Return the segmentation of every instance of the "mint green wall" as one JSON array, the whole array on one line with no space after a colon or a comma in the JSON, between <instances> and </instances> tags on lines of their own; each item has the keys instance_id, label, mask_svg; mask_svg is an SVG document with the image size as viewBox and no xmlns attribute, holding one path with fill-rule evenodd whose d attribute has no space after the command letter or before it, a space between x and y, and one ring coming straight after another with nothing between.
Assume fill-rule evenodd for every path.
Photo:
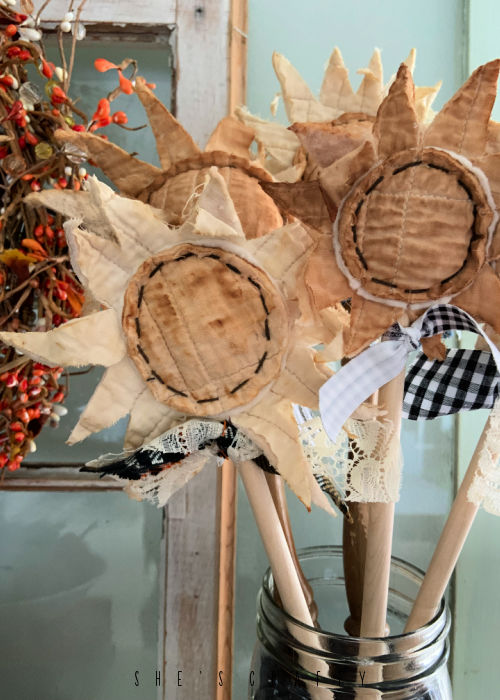
<instances>
[{"instance_id":1,"label":"mint green wall","mask_svg":"<svg viewBox=\"0 0 500 700\"><path fill-rule=\"evenodd\" d=\"M334 46L339 46L354 81L360 81L354 71L367 65L374 47L381 48L387 80L414 46L418 49L415 78L418 85L432 85L443 79L443 87L436 103L439 107L461 83L463 75L463 50L464 42L463 1L456 0L352 0L348 2L336 0L249 0L248 107L262 116L268 116L270 100L279 87L270 63L272 50L283 53L298 69L312 88L319 91L324 66Z\"/></svg>"},{"instance_id":2,"label":"mint green wall","mask_svg":"<svg viewBox=\"0 0 500 700\"><path fill-rule=\"evenodd\" d=\"M469 0L469 27L468 60L471 71L482 63L500 57L500 3L496 0ZM493 110L493 116L495 120L500 121L500 101Z\"/></svg>"}]
</instances>

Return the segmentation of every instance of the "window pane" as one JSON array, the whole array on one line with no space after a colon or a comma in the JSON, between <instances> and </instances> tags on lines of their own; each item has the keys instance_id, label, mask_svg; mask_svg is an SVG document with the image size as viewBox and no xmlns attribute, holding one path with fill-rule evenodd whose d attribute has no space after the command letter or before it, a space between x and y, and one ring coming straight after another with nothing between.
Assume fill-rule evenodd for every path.
<instances>
[{"instance_id":1,"label":"window pane","mask_svg":"<svg viewBox=\"0 0 500 700\"><path fill-rule=\"evenodd\" d=\"M157 664L159 601L158 570L162 525L162 511L128 500L122 493L0 493L0 517L2 536L0 590L1 610L0 641L0 696L6 698L35 698L42 700L125 700L130 698L148 700L156 698L155 679ZM140 686L135 686L137 670Z\"/></svg>"},{"instance_id":2,"label":"window pane","mask_svg":"<svg viewBox=\"0 0 500 700\"><path fill-rule=\"evenodd\" d=\"M95 59L102 57L118 64L125 58L135 58L138 62L140 75L157 85L155 92L165 105L171 106L172 70L172 52L166 40L160 43L150 43L126 41L84 41L78 44L74 70L69 93L73 99L80 97L76 105L91 118L99 100L113 90L118 84L117 72L113 70L103 73L96 71L93 64ZM65 442L103 373L102 368L91 368L87 374L70 377L70 393L65 405L69 412L61 421L57 430L46 427L36 441L37 452L26 459L26 463L49 463L55 466L59 463L85 462L108 451L116 452L121 450L128 418L122 419L112 428L90 437L81 444L69 448ZM159 166L153 135L149 128L136 131L128 131L114 125L95 133L107 133L112 141L131 153L137 153L139 158ZM145 112L138 98L134 95L120 95L112 104L112 111L125 110L129 120L127 126L136 126L147 124ZM59 53L53 39L49 39L49 58L60 65ZM100 179L105 179L100 171L95 170Z\"/></svg>"}]
</instances>

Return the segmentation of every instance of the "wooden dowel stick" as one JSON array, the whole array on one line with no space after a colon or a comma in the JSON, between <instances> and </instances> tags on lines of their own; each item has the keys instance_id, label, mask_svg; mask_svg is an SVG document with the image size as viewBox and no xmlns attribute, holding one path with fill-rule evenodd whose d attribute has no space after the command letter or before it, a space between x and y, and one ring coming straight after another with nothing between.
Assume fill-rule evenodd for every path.
<instances>
[{"instance_id":1,"label":"wooden dowel stick","mask_svg":"<svg viewBox=\"0 0 500 700\"><path fill-rule=\"evenodd\" d=\"M478 506L468 501L467 494L476 473L490 424L490 414L477 445L444 527L405 628L405 632L414 631L430 621L436 613L457 562L459 556L478 510Z\"/></svg>"},{"instance_id":2,"label":"wooden dowel stick","mask_svg":"<svg viewBox=\"0 0 500 700\"><path fill-rule=\"evenodd\" d=\"M344 622L345 631L352 636L359 636L360 632L363 594L367 534L369 511L369 504L364 503L350 502L348 507L353 522L344 517L343 524L343 563L346 594L350 615Z\"/></svg>"},{"instance_id":3,"label":"wooden dowel stick","mask_svg":"<svg viewBox=\"0 0 500 700\"><path fill-rule=\"evenodd\" d=\"M350 501L349 506L351 520L343 518L343 547L342 545L344 575L346 592L350 615L344 622L344 629L350 636L359 636L360 634L366 553L366 547L369 511L368 504ZM378 391L368 399L368 403L376 405L378 401Z\"/></svg>"},{"instance_id":4,"label":"wooden dowel stick","mask_svg":"<svg viewBox=\"0 0 500 700\"><path fill-rule=\"evenodd\" d=\"M270 564L274 580L279 592L285 610L294 618L312 627L313 623L301 585L269 490L264 472L251 461L239 463L239 471L266 551Z\"/></svg>"},{"instance_id":5,"label":"wooden dowel stick","mask_svg":"<svg viewBox=\"0 0 500 700\"><path fill-rule=\"evenodd\" d=\"M251 461L239 463L238 467L270 564L274 580L279 592L284 609L294 618L313 628L313 621L284 535L264 473L260 468ZM306 672L328 677L330 671L329 666L325 661L306 652L298 652L299 663ZM317 634L314 629L293 628L293 635L306 647L317 648L318 643ZM324 697L324 690L314 685L308 689L311 700L319 700Z\"/></svg>"},{"instance_id":6,"label":"wooden dowel stick","mask_svg":"<svg viewBox=\"0 0 500 700\"><path fill-rule=\"evenodd\" d=\"M386 621L394 516L394 503L369 503L368 508L369 516L368 523L364 577L362 612L360 630L360 635L366 637L383 637L387 634ZM379 389L379 405L386 409L387 414L384 418L392 421L394 428L392 439L399 444L405 371Z\"/></svg>"},{"instance_id":7,"label":"wooden dowel stick","mask_svg":"<svg viewBox=\"0 0 500 700\"><path fill-rule=\"evenodd\" d=\"M301 586L314 623L317 619L318 611L314 598L312 589L303 572L296 551L286 498L283 480L278 474L265 473L266 480L280 521Z\"/></svg>"},{"instance_id":8,"label":"wooden dowel stick","mask_svg":"<svg viewBox=\"0 0 500 700\"><path fill-rule=\"evenodd\" d=\"M233 647L234 635L234 609L236 533L237 485L237 477L236 468L230 460L225 460L221 468L220 511L219 566L219 588L217 637L217 672L222 671L224 675L224 685L216 684L216 700L231 700Z\"/></svg>"}]
</instances>

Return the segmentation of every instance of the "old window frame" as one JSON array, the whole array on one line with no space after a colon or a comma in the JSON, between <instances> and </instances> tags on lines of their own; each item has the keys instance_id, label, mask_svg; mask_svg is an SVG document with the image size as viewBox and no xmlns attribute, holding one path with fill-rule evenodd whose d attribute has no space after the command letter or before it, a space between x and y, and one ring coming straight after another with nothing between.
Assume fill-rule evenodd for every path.
<instances>
[{"instance_id":1,"label":"old window frame","mask_svg":"<svg viewBox=\"0 0 500 700\"><path fill-rule=\"evenodd\" d=\"M189 690L192 697L222 700L231 698L235 553L236 493L236 474L233 464L226 462L215 480L212 472L205 470L172 499L164 510L164 533L159 565L160 600L159 661L164 677L158 692L158 700L175 698L179 692L172 669L190 669L194 662L206 672L193 675L193 683ZM139 4L130 0L88 0L81 17L86 26L88 38L111 41L126 36L127 40L147 41L168 40L175 60L172 88L172 111L200 145L204 145L217 122L245 100L246 76L247 0L153 0ZM103 491L121 489L120 485L112 479L99 479L79 471L81 464L74 462L55 466L45 463L33 463L20 469L3 481L0 487L4 490L75 491ZM43 17L48 26L56 26L68 8L66 0L54 0L45 9ZM178 631L181 625L189 625L189 640L180 643ZM190 604L190 620L182 619L186 599ZM219 683L222 670L223 686Z\"/></svg>"}]
</instances>

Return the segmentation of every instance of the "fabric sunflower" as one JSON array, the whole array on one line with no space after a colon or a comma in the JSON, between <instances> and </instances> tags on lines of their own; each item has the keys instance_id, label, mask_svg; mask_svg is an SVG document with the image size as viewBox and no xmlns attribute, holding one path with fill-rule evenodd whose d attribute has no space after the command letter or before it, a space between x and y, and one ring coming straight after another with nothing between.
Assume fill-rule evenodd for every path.
<instances>
[{"instance_id":1,"label":"fabric sunflower","mask_svg":"<svg viewBox=\"0 0 500 700\"><path fill-rule=\"evenodd\" d=\"M202 418L228 419L258 445L303 502L309 507L311 494L324 499L301 450L292 403L317 408L318 390L331 372L315 362L312 346L319 338L311 337L310 312L302 273L314 242L298 221L248 241L222 174L212 167L190 219L177 229L167 225L165 213L137 200L121 197L96 179L89 180L89 192L76 193L49 191L37 194L32 200L73 217L65 226L72 262L85 288L106 308L45 333L1 333L1 340L46 363L67 366L98 364L108 368L69 439L70 445L110 425L130 413L125 445L137 448L182 421L186 415Z\"/></svg>"},{"instance_id":2,"label":"fabric sunflower","mask_svg":"<svg viewBox=\"0 0 500 700\"><path fill-rule=\"evenodd\" d=\"M275 72L280 84L285 110L292 127L288 129L282 124L261 119L243 109L238 109L236 113L243 123L254 131L262 164L279 181L289 182L316 179L318 167L325 167L364 141L372 127L378 108L388 91L394 76L385 85L380 51L375 49L367 68L358 70L364 76L357 91L353 89L340 50L336 47L332 53L324 73L320 94L318 99L295 68L284 56L275 52L272 59ZM433 114L431 106L440 88L441 82L431 87L416 87L415 107L419 120L423 122L430 120ZM411 72L415 69L416 52L413 48L405 62Z\"/></svg>"},{"instance_id":3,"label":"fabric sunflower","mask_svg":"<svg viewBox=\"0 0 500 700\"><path fill-rule=\"evenodd\" d=\"M325 228L333 219L333 244L311 258L305 278L318 309L324 308L349 298L351 305L350 323L345 335L345 354L351 356L361 351L398 320L405 325L433 304L451 302L500 332L500 317L496 300L500 298L500 282L491 264L500 256L500 246L497 227L500 199L498 126L489 119L495 99L500 61L495 60L478 68L428 125L419 121L415 103L415 90L410 70L404 63L379 109L371 132L362 144L319 172L319 183L310 183L310 195L294 196L294 185L281 185L280 201L287 200L294 213L307 219L315 202L317 226Z\"/></svg>"}]
</instances>

